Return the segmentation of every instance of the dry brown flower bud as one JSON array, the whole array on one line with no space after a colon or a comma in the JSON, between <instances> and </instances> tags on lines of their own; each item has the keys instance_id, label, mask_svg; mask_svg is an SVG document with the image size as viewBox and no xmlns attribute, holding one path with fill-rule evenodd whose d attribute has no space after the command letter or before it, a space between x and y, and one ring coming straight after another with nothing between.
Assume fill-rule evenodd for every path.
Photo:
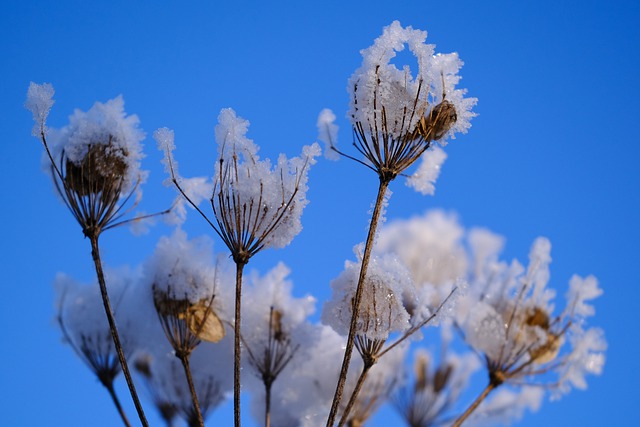
<instances>
[{"instance_id":1,"label":"dry brown flower bud","mask_svg":"<svg viewBox=\"0 0 640 427\"><path fill-rule=\"evenodd\" d=\"M120 147L114 147L110 140L108 144L95 144L89 145L87 153L81 162L77 163L72 161L67 158L65 167L66 171L64 179L67 186L80 196L86 196L90 194L94 194L113 191L118 189L127 172L128 166L125 160L127 154L124 149Z\"/></svg>"},{"instance_id":2,"label":"dry brown flower bud","mask_svg":"<svg viewBox=\"0 0 640 427\"><path fill-rule=\"evenodd\" d=\"M416 128L416 133L420 135L427 142L441 140L457 121L457 113L454 105L446 99L431 109L428 114L422 117L419 121Z\"/></svg>"}]
</instances>

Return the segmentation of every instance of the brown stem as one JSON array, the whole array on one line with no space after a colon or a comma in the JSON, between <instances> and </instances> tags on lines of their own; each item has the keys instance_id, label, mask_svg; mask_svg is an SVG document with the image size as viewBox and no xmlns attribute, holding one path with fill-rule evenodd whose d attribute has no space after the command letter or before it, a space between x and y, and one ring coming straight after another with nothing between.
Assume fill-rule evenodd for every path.
<instances>
[{"instance_id":1,"label":"brown stem","mask_svg":"<svg viewBox=\"0 0 640 427\"><path fill-rule=\"evenodd\" d=\"M114 345L121 367L124 376L139 417L141 422L144 427L148 427L148 422L146 418L135 388L122 347L116 325L107 291L106 284L99 251L98 238L98 233L93 233L89 236L91 241L92 255L97 275L105 311L108 321Z\"/></svg>"},{"instance_id":2,"label":"brown stem","mask_svg":"<svg viewBox=\"0 0 640 427\"><path fill-rule=\"evenodd\" d=\"M200 427L204 427L204 421L200 407L195 388L191 371L189 361L189 355L183 355L179 357L182 363L192 399L194 409L197 419L198 424Z\"/></svg>"},{"instance_id":3,"label":"brown stem","mask_svg":"<svg viewBox=\"0 0 640 427\"><path fill-rule=\"evenodd\" d=\"M500 385L500 382L490 381L489 383L479 396L476 399L466 410L452 425L452 427L459 427L477 408L492 391Z\"/></svg>"},{"instance_id":4,"label":"brown stem","mask_svg":"<svg viewBox=\"0 0 640 427\"><path fill-rule=\"evenodd\" d=\"M374 364L365 364L362 370L358 379L355 387L352 393L349 401L347 405L339 422L338 427L342 427L347 421L349 415L352 409L355 404L357 397L367 376L368 372L373 365Z\"/></svg>"},{"instance_id":5,"label":"brown stem","mask_svg":"<svg viewBox=\"0 0 640 427\"><path fill-rule=\"evenodd\" d=\"M120 415L124 425L127 427L131 427L131 425L124 411L118 398L112 383L109 384L105 384L106 389L107 387L108 392L112 399Z\"/></svg>"},{"instance_id":6,"label":"brown stem","mask_svg":"<svg viewBox=\"0 0 640 427\"><path fill-rule=\"evenodd\" d=\"M236 285L235 304L234 345L234 427L241 427L240 391L241 382L240 379L241 357L241 308L242 280L243 270L246 263L236 260Z\"/></svg>"},{"instance_id":7,"label":"brown stem","mask_svg":"<svg viewBox=\"0 0 640 427\"><path fill-rule=\"evenodd\" d=\"M353 298L353 309L344 357L330 412L326 426L330 427L334 424L339 405L343 394L354 345L359 311L364 287L364 281L369 261L373 246L374 240L386 190L391 180L381 178L377 196L365 245L361 268L355 295Z\"/></svg>"},{"instance_id":8,"label":"brown stem","mask_svg":"<svg viewBox=\"0 0 640 427\"><path fill-rule=\"evenodd\" d=\"M272 384L270 382L265 384L265 427L270 427L270 420L271 392L271 388Z\"/></svg>"}]
</instances>

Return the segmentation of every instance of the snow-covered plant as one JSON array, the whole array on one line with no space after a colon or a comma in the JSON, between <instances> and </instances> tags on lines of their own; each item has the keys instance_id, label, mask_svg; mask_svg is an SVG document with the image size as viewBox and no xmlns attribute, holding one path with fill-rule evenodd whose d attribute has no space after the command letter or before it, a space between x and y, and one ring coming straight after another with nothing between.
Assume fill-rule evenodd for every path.
<instances>
[{"instance_id":1,"label":"snow-covered plant","mask_svg":"<svg viewBox=\"0 0 640 427\"><path fill-rule=\"evenodd\" d=\"M67 275L59 274L56 278L54 285L58 294L56 321L63 335L65 343L70 345L78 356L96 376L100 382L107 390L113 401L124 424L129 427L130 423L123 409L113 383L122 371L111 335L111 331L103 313L103 302L97 286L80 284ZM131 278L126 271L110 271L106 274L109 280L111 293L116 302L115 310L119 311L131 283ZM125 333L122 338L124 345L124 353L127 358L131 357L136 347L135 337L130 333ZM121 322L126 320L120 317Z\"/></svg>"},{"instance_id":2,"label":"snow-covered plant","mask_svg":"<svg viewBox=\"0 0 640 427\"><path fill-rule=\"evenodd\" d=\"M242 338L245 345L249 370L255 374L256 381L246 380L247 385L254 393L254 412L256 419L263 421L265 426L271 425L271 406L273 386L294 359L299 357L299 350L308 344L310 325L306 319L314 310L315 299L310 296L295 298L291 295L293 284L287 277L291 271L281 262L263 277L251 275L249 279L250 286L246 288L242 331ZM273 425L280 425L277 421Z\"/></svg>"},{"instance_id":3,"label":"snow-covered plant","mask_svg":"<svg viewBox=\"0 0 640 427\"><path fill-rule=\"evenodd\" d=\"M32 82L29 87L25 106L32 112L35 123L32 134L40 139L46 151L46 162L56 189L65 204L81 227L84 235L90 240L93 259L106 315L117 355L140 419L144 426L148 425L133 382L122 347L104 276L98 242L103 231L125 223L139 221L140 217L127 220L122 219L138 202L141 195L139 185L146 177L146 173L140 169L144 133L139 129L137 116L127 116L124 110L124 102L121 96L102 104L98 102L86 112L77 109L69 120L69 125L55 132L47 128L46 120L53 103L54 86L47 83L40 85ZM137 193L132 206L126 206L135 193ZM51 134L52 143L48 139Z\"/></svg>"},{"instance_id":4,"label":"snow-covered plant","mask_svg":"<svg viewBox=\"0 0 640 427\"><path fill-rule=\"evenodd\" d=\"M462 64L456 54L434 54L436 46L425 43L427 32L403 26L395 20L370 47L361 51L363 59L362 64L353 74L349 80L347 89L351 100L348 114L355 138L354 146L366 160L360 160L339 150L336 144L336 129L333 123L333 114L325 110L321 114L318 121L321 139L327 143L329 149L354 160L375 171L379 179L378 192L363 253L360 272L353 301L353 308L345 354L328 424L332 424L341 398L355 340L358 314L361 307L364 282L375 235L389 184L422 157L422 164L407 184L423 194L434 194L433 184L439 173L440 167L446 156L442 151L427 153L433 142L437 141L444 146L446 138L458 132L466 132L474 115L471 111L476 102L476 98L464 98L465 90L455 88L460 79L458 72ZM412 70L408 63L399 68L391 60L406 47L412 52L417 62L417 69Z\"/></svg>"},{"instance_id":5,"label":"snow-covered plant","mask_svg":"<svg viewBox=\"0 0 640 427\"><path fill-rule=\"evenodd\" d=\"M363 426L383 403L392 401L409 427L515 421L528 409L537 410L547 389L554 398L574 388L586 388L585 376L602 372L606 344L602 330L585 326L595 310L589 302L602 293L594 276L571 278L564 310L555 309L555 292L549 288L550 241L541 237L534 242L528 267L499 260L505 239L485 229L464 230L454 215L437 211L377 228L389 203L391 182L400 175L408 177L406 184L424 195L434 194L436 181L447 155L441 146L470 128L476 98L465 98L466 90L458 88L462 63L456 53L435 54L435 46L426 43L427 33L393 21L362 55L362 64L348 80L349 119L358 156L340 152L335 114L325 108L317 118L318 138L327 144L326 158L348 157L376 172L379 183L365 242L355 247L356 256L331 283L332 296L323 306L320 325L309 320L316 303L312 296L295 297L289 269L282 262L264 275L254 271L244 277L245 265L264 248L285 248L302 229L301 215L307 203L308 173L321 152L317 142L303 147L299 157L280 156L274 161L258 157L259 147L247 137L249 122L230 109L221 110L215 132L217 151L212 178L181 178L174 156L174 132L165 127L154 132L169 177L165 182L180 192L168 217L175 226L185 222L187 204L201 214L227 248L232 262L214 255L208 238L188 239L182 228L159 240L154 254L137 271L104 273L97 240L103 231L126 222L139 222L145 217L124 218L140 199L139 185L148 176L140 168L143 135L137 117L125 114L122 96L84 111L76 110L65 128L49 129L46 123L53 101L53 86L30 84L26 104L34 119L33 133L45 147L47 167L59 194L90 240L99 288L81 286L62 274L55 280L59 290L57 320L66 341L108 389L126 427L130 424L115 393L114 382L122 371L143 427L148 425L127 364L129 358L150 399L168 427L181 420L194 427L204 427L207 416L233 393L234 426L241 426L241 367L245 391L251 394L252 415L267 427ZM423 337L420 329L428 323L441 328L439 353L421 348L414 352L413 375L406 373L405 360ZM481 367L487 370L489 383L466 411L459 398L467 394L472 375ZM397 64L396 55L408 47L416 64ZM116 301L118 325L124 330L121 341L106 286ZM199 206L208 198L213 216L211 220ZM108 322L95 315L101 300ZM464 340L468 353L451 351ZM354 347L362 357L351 360Z\"/></svg>"},{"instance_id":6,"label":"snow-covered plant","mask_svg":"<svg viewBox=\"0 0 640 427\"><path fill-rule=\"evenodd\" d=\"M546 238L538 238L533 244L529 257L529 265L525 270L516 260L510 264L490 262L485 267L491 272L482 276L486 279L473 284L467 305L470 309L459 318L467 343L484 356L486 366L489 376L489 383L477 402L481 402L491 391L505 383L517 384L532 383L543 385L548 388L566 392L571 386L584 387L584 375L590 373L600 374L604 361L605 343L601 329L585 329L586 318L594 313L594 309L586 302L599 296L602 292L598 287L597 281L591 276L586 279L575 276L571 280L565 309L556 315L554 301L555 291L547 287L550 276L549 270L551 244Z\"/></svg>"},{"instance_id":7,"label":"snow-covered plant","mask_svg":"<svg viewBox=\"0 0 640 427\"><path fill-rule=\"evenodd\" d=\"M433 355L425 349L421 348L415 352L413 365L414 377L412 382L403 385L396 393L393 398L394 406L409 427L425 427L443 424L452 416L451 412L458 400L461 393L466 389L472 373L479 368L479 363L475 355L468 353L461 355L452 352L444 351L440 361L436 361ZM441 344L446 347L446 341Z\"/></svg>"},{"instance_id":8,"label":"snow-covered plant","mask_svg":"<svg viewBox=\"0 0 640 427\"><path fill-rule=\"evenodd\" d=\"M302 156L289 159L282 153L274 166L269 159L260 160L258 153L259 147L246 137L249 122L237 116L233 109L223 109L219 115L215 133L218 151L213 180L213 191L210 200L216 224L207 218L181 186L172 152L175 147L173 132L165 128L155 132L154 136L165 155L164 163L172 181L181 193L202 215L227 246L237 267L236 284L234 332L235 337L234 382L234 403L235 425L240 425L240 397L242 276L244 267L255 254L265 247L279 248L288 245L301 229L301 214L308 202L306 198L308 171L321 151L317 143L303 147Z\"/></svg>"}]
</instances>

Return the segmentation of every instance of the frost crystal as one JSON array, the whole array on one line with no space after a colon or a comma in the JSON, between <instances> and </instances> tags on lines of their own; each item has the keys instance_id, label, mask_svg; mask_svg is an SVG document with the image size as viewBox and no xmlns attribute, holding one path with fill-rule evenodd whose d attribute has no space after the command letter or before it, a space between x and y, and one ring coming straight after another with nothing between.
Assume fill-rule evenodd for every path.
<instances>
[{"instance_id":1,"label":"frost crystal","mask_svg":"<svg viewBox=\"0 0 640 427\"><path fill-rule=\"evenodd\" d=\"M406 184L410 187L424 195L434 195L435 191L435 182L439 176L442 165L447 156L443 149L435 147L431 150L429 150L422 154L422 162L414 174L407 179Z\"/></svg>"},{"instance_id":2,"label":"frost crystal","mask_svg":"<svg viewBox=\"0 0 640 427\"><path fill-rule=\"evenodd\" d=\"M263 247L285 247L302 229L301 214L308 202L306 198L308 175L310 167L321 152L318 144L303 147L302 156L288 159L282 153L273 167L269 159L260 160L257 154L258 146L245 136L249 125L248 121L238 117L232 109L225 109L220 112L215 132L218 145L219 160L215 166L213 208L224 241L236 256L249 257Z\"/></svg>"},{"instance_id":3,"label":"frost crystal","mask_svg":"<svg viewBox=\"0 0 640 427\"><path fill-rule=\"evenodd\" d=\"M317 122L318 134L318 139L326 144L326 148L324 152L326 158L330 160L339 160L339 155L334 148L337 147L338 126L334 123L336 119L335 114L329 109L323 109L320 113Z\"/></svg>"},{"instance_id":4,"label":"frost crystal","mask_svg":"<svg viewBox=\"0 0 640 427\"><path fill-rule=\"evenodd\" d=\"M359 314L357 333L372 340L386 340L391 332L405 331L409 326L409 314L405 308L405 299L411 299L414 294L414 286L409 273L403 265L394 257L389 255L381 257L372 257L364 284L364 292ZM352 310L352 300L358 280L361 261L355 262L346 261L345 269L338 278L330 283L333 290L333 298L324 305L322 316L322 321L344 336L348 333ZM410 305L415 305L415 301L410 301Z\"/></svg>"},{"instance_id":5,"label":"frost crystal","mask_svg":"<svg viewBox=\"0 0 640 427\"><path fill-rule=\"evenodd\" d=\"M126 115L122 95L103 103L96 102L88 111L75 110L74 114L70 116L68 125L57 132L53 141L52 152L54 159L59 158L62 154L71 163L80 168L86 168L89 162L106 178L114 174L121 175L122 180L121 195L126 196L132 188L145 179L147 173L140 171L140 162L143 156L141 142L145 136L144 132L138 127L140 121L136 115Z\"/></svg>"},{"instance_id":6,"label":"frost crystal","mask_svg":"<svg viewBox=\"0 0 640 427\"><path fill-rule=\"evenodd\" d=\"M51 108L54 102L53 98L54 92L54 88L50 83L38 84L31 82L29 86L25 106L33 115L33 119L35 123L32 132L33 136L39 137L46 132L46 128L45 123Z\"/></svg>"}]
</instances>

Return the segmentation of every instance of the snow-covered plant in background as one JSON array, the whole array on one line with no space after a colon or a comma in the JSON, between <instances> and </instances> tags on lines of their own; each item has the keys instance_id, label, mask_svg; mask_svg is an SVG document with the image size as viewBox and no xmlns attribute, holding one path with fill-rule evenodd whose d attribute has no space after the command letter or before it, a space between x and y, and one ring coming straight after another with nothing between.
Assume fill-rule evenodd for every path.
<instances>
[{"instance_id":1,"label":"snow-covered plant in background","mask_svg":"<svg viewBox=\"0 0 640 427\"><path fill-rule=\"evenodd\" d=\"M465 90L455 88L460 79L458 72L462 64L456 54L434 54L436 46L424 43L428 33L409 27L403 27L395 20L370 47L361 51L363 59L361 67L356 70L349 80L347 89L350 97L349 117L355 138L354 145L365 160L344 153L337 148L336 130L331 113L324 109L318 120L320 136L328 145L328 149L361 163L375 172L379 180L378 192L363 253L360 272L354 294L352 315L342 368L327 425L331 425L334 421L342 395L356 336L357 320L361 306L364 284L378 224L389 185L398 175L402 174L419 159L423 157L423 164L409 180L408 184L423 194L434 194L433 185L445 156L439 151L427 154L433 142L438 141L442 145L457 132L466 132L474 115L471 111L476 102L476 98L464 98ZM413 53L418 65L413 71L408 64L398 68L391 60L406 47Z\"/></svg>"},{"instance_id":2,"label":"snow-covered plant in background","mask_svg":"<svg viewBox=\"0 0 640 427\"><path fill-rule=\"evenodd\" d=\"M89 285L83 285L77 282L67 275L59 274L54 283L57 293L57 311L56 320L64 338L64 342L70 345L78 356L96 376L100 382L107 390L113 401L124 424L129 426L130 424L115 389L114 382L122 371L112 337L109 324L104 322L103 302L98 288L95 284ZM126 308L123 303L128 297L127 293L132 281L131 275L126 271L110 271L106 273L110 284L111 294L115 302L114 311L119 311ZM124 335L122 337L126 358L130 358L137 345L131 324L127 322ZM128 319L120 318L121 322Z\"/></svg>"},{"instance_id":3,"label":"snow-covered plant in background","mask_svg":"<svg viewBox=\"0 0 640 427\"><path fill-rule=\"evenodd\" d=\"M237 116L231 108L220 111L215 133L218 151L213 180L213 190L210 201L215 219L215 224L210 220L182 188L172 151L175 147L173 132L165 128L154 133L158 146L165 154L164 163L173 183L189 203L201 214L227 246L236 265L236 283L234 329L234 421L236 426L240 425L241 313L243 268L255 254L267 247L281 248L289 244L301 229L301 214L308 202L306 198L308 173L321 151L317 143L303 147L302 156L289 159L282 153L273 167L269 159L260 160L258 153L259 147L246 136L250 122Z\"/></svg>"},{"instance_id":4,"label":"snow-covered plant in background","mask_svg":"<svg viewBox=\"0 0 640 427\"><path fill-rule=\"evenodd\" d=\"M427 33L395 22L388 26L369 48L362 50L362 64L348 80L349 118L358 155L352 156L338 149L338 128L334 112L324 109L317 120L318 138L327 144L326 158L345 156L375 171L379 184L365 243L356 246L356 261L346 261L344 271L330 284L334 295L322 305L322 325L309 320L316 307L313 296L295 297L289 268L281 263L262 276L258 272L242 275L247 262L263 248L287 246L302 229L301 214L307 204L308 172L321 152L317 143L303 147L300 157L279 156L276 162L258 157L259 148L247 135L249 123L230 109L221 110L215 132L217 148L213 178L181 178L174 156L174 132L164 127L154 132L169 177L165 183L175 186L180 194L166 218L177 226L186 220L185 202L200 213L227 247L233 262L215 256L207 238L189 239L181 228L159 241L155 252L141 269L104 274L98 248L99 233L122 223L142 221L145 217L123 218L137 203L146 173L140 170L142 132L137 117L125 114L122 96L71 115L69 125L58 131L47 128L46 121L53 102L52 85L30 85L26 105L34 116L33 134L43 142L50 172L58 192L90 240L99 288L108 323L94 314L100 301L96 287L83 287L61 274L56 281L59 291L57 320L65 339L109 391L125 425L130 426L112 385L122 370L142 425L148 425L126 362L130 361L149 398L168 427L181 419L191 426L204 426L207 416L233 392L235 426L240 427L240 373L243 366L243 385L252 398L252 416L261 424L268 426L363 426L383 403L392 402L409 427L447 424L508 422L520 418L526 409L537 410L547 389L554 398L574 388L586 388L585 375L601 373L606 345L602 331L585 324L595 311L590 301L602 293L594 276L571 278L565 309L557 310L549 283L550 243L542 237L533 244L528 267L499 260L505 239L485 229L464 230L454 215L432 210L420 217L378 226L390 199L389 185L399 174L408 177L406 184L424 195L432 195L446 154L440 146L469 128L476 100L457 87L462 63L456 54L435 54L435 46L425 43ZM490 382L469 408L460 402L480 367L485 369ZM440 354L417 346L425 337L419 330L428 323L441 328L442 335L428 345L440 344ZM408 47L418 66L396 65L396 54ZM207 198L211 205L213 220L198 206ZM406 358L414 353L413 375L406 370ZM112 310L107 292L107 281L117 308ZM452 351L464 340L469 352ZM113 313L124 331L121 343ZM354 346L361 357L351 361ZM420 159L413 173L407 171Z\"/></svg>"}]
</instances>

